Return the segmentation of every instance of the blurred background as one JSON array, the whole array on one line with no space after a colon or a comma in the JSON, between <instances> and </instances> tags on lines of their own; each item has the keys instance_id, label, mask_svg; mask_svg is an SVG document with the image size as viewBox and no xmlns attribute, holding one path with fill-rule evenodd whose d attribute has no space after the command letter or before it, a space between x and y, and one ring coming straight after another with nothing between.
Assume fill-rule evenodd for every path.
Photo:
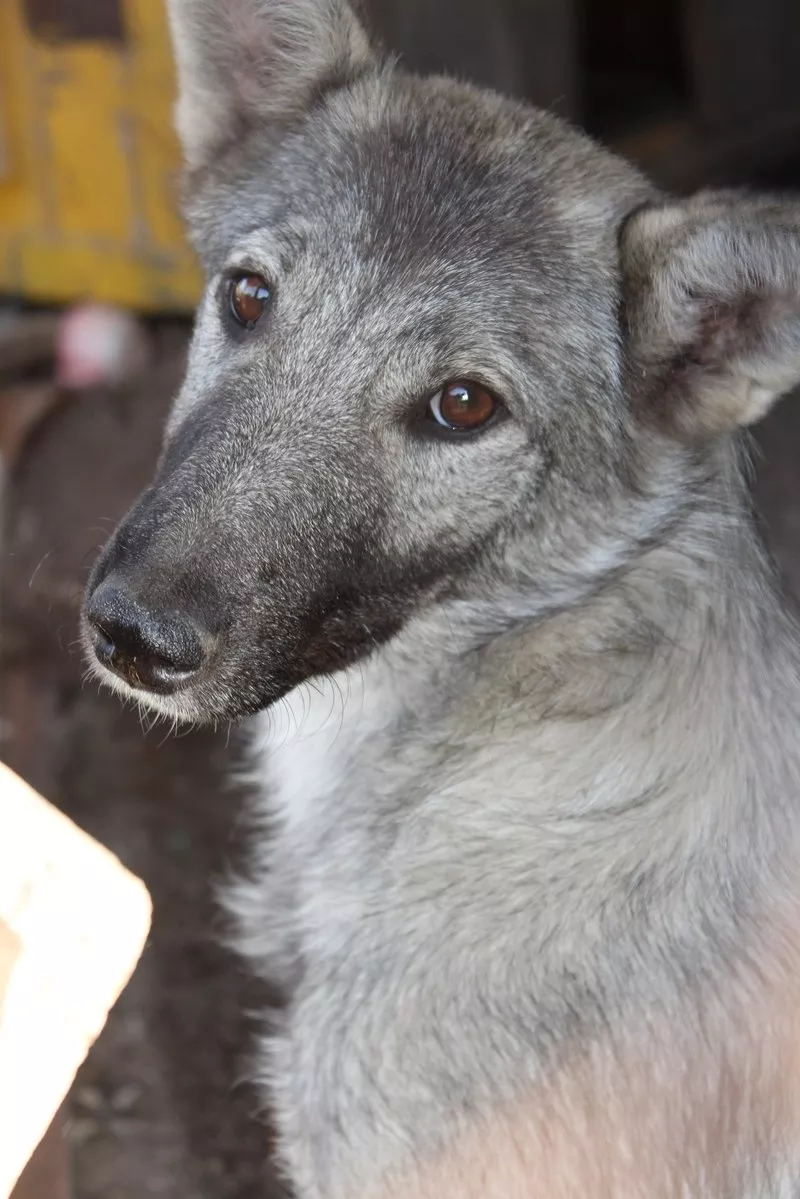
<instances>
[{"instance_id":1,"label":"blurred background","mask_svg":"<svg viewBox=\"0 0 800 1199\"><path fill-rule=\"evenodd\" d=\"M240 851L237 827L242 798L225 769L237 752L236 737L198 733L170 739L161 728L143 730L136 716L83 680L75 626L83 583L96 550L151 474L165 413L179 382L200 277L176 215L178 152L170 127L174 82L163 0L0 0L0 756L146 879L157 912L150 947L14 1199L178 1199L264 1199L281 1194L266 1160L268 1133L247 1083L249 1014L267 999L218 945L212 883ZM412 68L449 70L557 110L636 161L666 186L682 191L711 183L800 187L800 2L792 0L367 0L374 26ZM757 503L792 590L800 593L800 413L791 398L761 427Z\"/></svg>"}]
</instances>

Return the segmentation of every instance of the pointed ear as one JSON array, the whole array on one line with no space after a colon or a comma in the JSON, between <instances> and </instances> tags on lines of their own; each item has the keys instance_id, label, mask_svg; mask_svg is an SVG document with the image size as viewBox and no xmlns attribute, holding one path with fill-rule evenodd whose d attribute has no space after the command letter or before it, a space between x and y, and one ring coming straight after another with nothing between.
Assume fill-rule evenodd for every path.
<instances>
[{"instance_id":1,"label":"pointed ear","mask_svg":"<svg viewBox=\"0 0 800 1199\"><path fill-rule=\"evenodd\" d=\"M180 90L175 120L189 167L204 166L227 141L261 123L288 121L310 107L322 91L348 83L376 63L368 38L347 0L167 0Z\"/></svg>"},{"instance_id":2,"label":"pointed ear","mask_svg":"<svg viewBox=\"0 0 800 1199\"><path fill-rule=\"evenodd\" d=\"M621 247L629 357L635 402L642 411L683 437L703 437L758 421L781 395L800 383L800 204L773 198L755 198L732 192L710 192L688 200L650 206L634 214L623 229Z\"/></svg>"}]
</instances>

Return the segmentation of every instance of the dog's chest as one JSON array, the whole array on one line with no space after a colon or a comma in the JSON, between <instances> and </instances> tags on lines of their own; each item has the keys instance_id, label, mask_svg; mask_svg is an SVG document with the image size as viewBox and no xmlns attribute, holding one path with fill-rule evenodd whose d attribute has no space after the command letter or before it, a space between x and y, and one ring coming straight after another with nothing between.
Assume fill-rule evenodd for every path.
<instances>
[{"instance_id":1,"label":"dog's chest","mask_svg":"<svg viewBox=\"0 0 800 1199\"><path fill-rule=\"evenodd\" d=\"M383 685L380 671L365 670L297 690L263 721L261 758L264 797L273 819L275 834L270 853L270 871L284 880L283 895L291 896L293 924L307 955L315 945L326 953L334 952L357 933L366 911L387 902L386 850L397 828L390 814L394 798L407 794L414 772L414 755L398 753L395 737L396 701Z\"/></svg>"},{"instance_id":2,"label":"dog's chest","mask_svg":"<svg viewBox=\"0 0 800 1199\"><path fill-rule=\"evenodd\" d=\"M298 688L264 718L262 760L271 805L285 833L303 840L328 825L340 827L360 805L359 795L371 773L371 767L383 754L396 700L382 686L380 674L376 672L349 672Z\"/></svg>"}]
</instances>

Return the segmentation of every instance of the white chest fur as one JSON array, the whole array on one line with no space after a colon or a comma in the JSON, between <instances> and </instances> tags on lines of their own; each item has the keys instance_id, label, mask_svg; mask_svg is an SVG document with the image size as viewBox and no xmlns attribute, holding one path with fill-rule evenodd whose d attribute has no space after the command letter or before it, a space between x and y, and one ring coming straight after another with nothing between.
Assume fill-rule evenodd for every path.
<instances>
[{"instance_id":1,"label":"white chest fur","mask_svg":"<svg viewBox=\"0 0 800 1199\"><path fill-rule=\"evenodd\" d=\"M396 699L388 686L382 661L299 686L276 706L259 717L256 726L256 750L270 807L286 831L300 831L310 821L318 821L326 804L336 792L355 755L367 747L390 724L396 709Z\"/></svg>"},{"instance_id":2,"label":"white chest fur","mask_svg":"<svg viewBox=\"0 0 800 1199\"><path fill-rule=\"evenodd\" d=\"M257 802L270 826L270 836L258 839L256 870L252 883L237 886L231 900L245 937L243 947L259 969L268 973L287 952L306 961L338 952L354 936L365 910L375 899L381 885L376 865L375 819L378 807L371 789L378 777L385 786L391 765L385 758L386 735L397 716L398 699L380 656L367 665L297 688L284 701L258 718L255 727Z\"/></svg>"}]
</instances>

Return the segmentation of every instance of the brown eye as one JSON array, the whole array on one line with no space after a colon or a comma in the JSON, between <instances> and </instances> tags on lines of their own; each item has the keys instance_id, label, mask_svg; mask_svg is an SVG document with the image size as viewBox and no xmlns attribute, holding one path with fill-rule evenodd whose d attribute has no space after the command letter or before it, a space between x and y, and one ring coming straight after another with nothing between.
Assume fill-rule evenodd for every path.
<instances>
[{"instance_id":1,"label":"brown eye","mask_svg":"<svg viewBox=\"0 0 800 1199\"><path fill-rule=\"evenodd\" d=\"M253 329L261 317L270 299L270 291L266 281L262 276L255 274L240 275L232 280L230 286L230 306L234 318L247 329Z\"/></svg>"},{"instance_id":2,"label":"brown eye","mask_svg":"<svg viewBox=\"0 0 800 1199\"><path fill-rule=\"evenodd\" d=\"M447 384L429 402L429 413L438 424L451 430L467 432L478 429L491 419L499 407L499 401L487 390L477 383L466 381L455 381Z\"/></svg>"}]
</instances>

